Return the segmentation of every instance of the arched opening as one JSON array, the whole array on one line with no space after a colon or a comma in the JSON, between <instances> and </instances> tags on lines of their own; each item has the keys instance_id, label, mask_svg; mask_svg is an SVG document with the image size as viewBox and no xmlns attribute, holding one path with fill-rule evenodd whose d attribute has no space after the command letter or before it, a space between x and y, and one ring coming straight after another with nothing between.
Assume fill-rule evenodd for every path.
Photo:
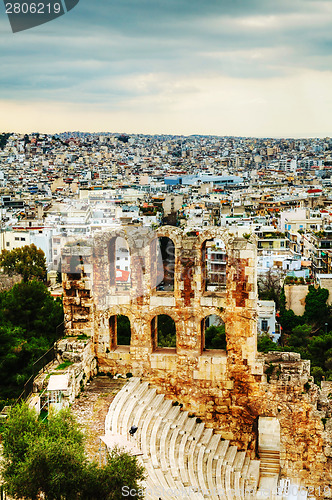
<instances>
[{"instance_id":1,"label":"arched opening","mask_svg":"<svg viewBox=\"0 0 332 500\"><path fill-rule=\"evenodd\" d=\"M213 314L206 317L202 319L201 324L202 346L203 350L219 349L226 350L227 348L225 328L225 325L221 317Z\"/></svg>"},{"instance_id":2,"label":"arched opening","mask_svg":"<svg viewBox=\"0 0 332 500\"><path fill-rule=\"evenodd\" d=\"M205 291L221 291L225 289L226 285L226 271L227 257L225 244L221 239L213 238L213 239L205 241L202 246L202 289Z\"/></svg>"},{"instance_id":3,"label":"arched opening","mask_svg":"<svg viewBox=\"0 0 332 500\"><path fill-rule=\"evenodd\" d=\"M163 314L154 317L151 321L151 327L152 345L154 350L158 348L176 348L176 328L174 320L170 316Z\"/></svg>"},{"instance_id":4,"label":"arched opening","mask_svg":"<svg viewBox=\"0 0 332 500\"><path fill-rule=\"evenodd\" d=\"M163 265L162 273L163 275L161 281L157 284L156 289L158 291L174 291L174 281L175 259L175 246L173 242L170 238L166 237L159 237L158 240L159 244L156 249L156 262L162 261L162 267Z\"/></svg>"},{"instance_id":5,"label":"arched opening","mask_svg":"<svg viewBox=\"0 0 332 500\"><path fill-rule=\"evenodd\" d=\"M128 317L124 315L117 315L117 345L122 346L130 346L131 336L131 330L130 321Z\"/></svg>"},{"instance_id":6,"label":"arched opening","mask_svg":"<svg viewBox=\"0 0 332 500\"><path fill-rule=\"evenodd\" d=\"M109 273L110 281L110 285L116 287L116 291L120 292L124 290L129 290L131 286L130 254L129 249L127 242L124 238L120 237L115 237L110 240L108 248L110 272Z\"/></svg>"},{"instance_id":7,"label":"arched opening","mask_svg":"<svg viewBox=\"0 0 332 500\"><path fill-rule=\"evenodd\" d=\"M131 330L130 321L128 317L124 315L114 315L109 318L109 322L110 344L112 350L118 347L130 346L131 338Z\"/></svg>"}]
</instances>

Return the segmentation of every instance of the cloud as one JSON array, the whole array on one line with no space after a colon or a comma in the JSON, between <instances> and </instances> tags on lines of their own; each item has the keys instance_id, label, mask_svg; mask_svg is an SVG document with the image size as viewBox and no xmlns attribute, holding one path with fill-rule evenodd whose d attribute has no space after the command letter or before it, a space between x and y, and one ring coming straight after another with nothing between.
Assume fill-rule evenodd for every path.
<instances>
[{"instance_id":1,"label":"cloud","mask_svg":"<svg viewBox=\"0 0 332 500\"><path fill-rule=\"evenodd\" d=\"M304 73L299 71L297 75L289 77L262 79L237 79L226 77L199 76L194 82L189 78L167 79L165 75L145 75L145 81L139 80L135 82L139 89L142 84L159 89L152 95L148 88L145 93L137 92L135 96L124 99L120 97L116 106L99 103L90 104L34 101L25 103L0 101L0 106L8 118L6 129L23 131L27 129L38 131L55 132L65 130L109 130L117 132L140 133L207 134L218 135L300 137L308 136L319 137L330 135L330 118L332 111L332 97L328 97L332 82L332 72L326 72L323 76L318 72L313 71ZM130 86L130 82L123 78L122 87ZM20 126L15 125L15 116L20 116Z\"/></svg>"},{"instance_id":2,"label":"cloud","mask_svg":"<svg viewBox=\"0 0 332 500\"><path fill-rule=\"evenodd\" d=\"M247 85L252 91L244 100L249 111L256 105L261 109L271 101L269 89L274 88L275 98L292 106L288 91L295 82L303 89L308 83L304 80L310 76L310 88L323 93L322 100L329 103L329 92L325 85L332 61L332 37L330 28L332 19L332 6L330 1L308 0L231 0L210 0L206 2L183 0L152 1L122 0L118 2L102 0L96 2L81 0L75 9L55 21L31 30L13 35L5 16L0 18L1 69L0 84L1 99L15 107L19 103L37 103L40 118L46 127L47 120L41 106L54 108L56 102L68 107L84 122L80 109L94 109L104 125L110 113L115 114L122 124L121 113L129 119L131 109L133 121L139 123L141 115L147 120L145 129L155 122L156 111L170 106L169 113L163 114L167 130L172 116L188 131L194 122L190 107L199 96L200 115L207 127L214 107L227 116L241 102ZM285 124L274 115L277 131ZM211 95L204 99L204 92L214 94L214 106L210 104ZM186 116L179 116L177 109L183 109L188 114L186 126ZM328 107L320 110L324 123ZM255 125L251 119L252 130L258 130L262 123ZM308 92L300 93L302 99L308 99ZM297 105L297 113L301 114L301 107ZM311 99L316 92L310 90ZM6 118L0 126L4 129ZM307 108L303 101L302 110ZM298 101L295 91L293 98Z\"/></svg>"}]
</instances>

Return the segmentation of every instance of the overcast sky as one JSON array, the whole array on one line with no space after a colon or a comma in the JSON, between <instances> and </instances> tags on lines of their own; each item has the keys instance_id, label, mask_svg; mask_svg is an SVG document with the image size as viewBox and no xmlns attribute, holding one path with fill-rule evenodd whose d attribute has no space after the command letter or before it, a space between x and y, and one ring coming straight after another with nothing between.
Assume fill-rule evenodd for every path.
<instances>
[{"instance_id":1,"label":"overcast sky","mask_svg":"<svg viewBox=\"0 0 332 500\"><path fill-rule=\"evenodd\" d=\"M52 132L71 130L152 133L234 135L240 136L317 137L332 136L332 1L306 0L120 0L81 0L73 10L51 22L29 30L13 34L2 2L0 8L0 130Z\"/></svg>"}]
</instances>

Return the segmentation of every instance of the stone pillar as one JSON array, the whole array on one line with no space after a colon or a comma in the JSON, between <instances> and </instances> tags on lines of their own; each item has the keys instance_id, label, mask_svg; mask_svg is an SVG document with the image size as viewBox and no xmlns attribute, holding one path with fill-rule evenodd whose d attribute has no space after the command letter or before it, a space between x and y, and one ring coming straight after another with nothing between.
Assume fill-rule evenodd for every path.
<instances>
[{"instance_id":1,"label":"stone pillar","mask_svg":"<svg viewBox=\"0 0 332 500\"><path fill-rule=\"evenodd\" d=\"M257 293L256 258L256 246L243 239L235 239L228 253L227 272L227 292L225 318L225 322L227 346L227 353L231 364L237 363L241 365L247 365L254 366L256 357L257 347Z\"/></svg>"}]
</instances>

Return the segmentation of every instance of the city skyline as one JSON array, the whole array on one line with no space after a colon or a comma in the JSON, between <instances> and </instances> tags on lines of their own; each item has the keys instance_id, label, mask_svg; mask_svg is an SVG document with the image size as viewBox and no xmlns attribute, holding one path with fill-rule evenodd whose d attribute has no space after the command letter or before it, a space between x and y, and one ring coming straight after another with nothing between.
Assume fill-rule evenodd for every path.
<instances>
[{"instance_id":1,"label":"city skyline","mask_svg":"<svg viewBox=\"0 0 332 500\"><path fill-rule=\"evenodd\" d=\"M75 9L56 20L25 32L12 34L2 3L0 13L0 34L3 50L1 55L2 75L0 79L0 127L2 131L55 133L67 130L98 131L122 131L126 133L274 137L331 137L332 87L331 53L332 39L331 33L332 7L329 1L297 0L290 5L283 0L277 2L257 0L229 2L211 0L203 5L196 1L140 2L139 6L131 0L113 5L101 0L97 6L81 0Z\"/></svg>"}]
</instances>

